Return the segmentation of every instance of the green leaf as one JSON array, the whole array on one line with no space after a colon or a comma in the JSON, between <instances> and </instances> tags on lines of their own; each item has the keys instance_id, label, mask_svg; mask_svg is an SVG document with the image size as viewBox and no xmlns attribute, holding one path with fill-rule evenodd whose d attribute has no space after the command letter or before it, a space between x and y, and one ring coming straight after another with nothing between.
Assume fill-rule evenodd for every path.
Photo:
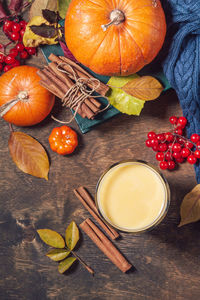
<instances>
[{"instance_id":1,"label":"green leaf","mask_svg":"<svg viewBox=\"0 0 200 300\"><path fill-rule=\"evenodd\" d=\"M130 95L121 89L125 84L135 78L139 77L138 75L134 74L129 76L123 77L111 77L107 84L109 85L110 89L107 94L106 96L109 100L110 104L123 113L125 113L131 115L140 115L142 109L144 105L145 101L141 100Z\"/></svg>"},{"instance_id":2,"label":"green leaf","mask_svg":"<svg viewBox=\"0 0 200 300\"><path fill-rule=\"evenodd\" d=\"M70 253L70 251L65 249L53 249L49 251L46 255L47 256L51 259L55 261L59 261L62 260L67 257Z\"/></svg>"},{"instance_id":3,"label":"green leaf","mask_svg":"<svg viewBox=\"0 0 200 300\"><path fill-rule=\"evenodd\" d=\"M67 258L61 262L59 263L58 268L59 273L63 274L61 273L63 273L70 268L72 264L76 261L76 258L74 257L71 257Z\"/></svg>"},{"instance_id":4,"label":"green leaf","mask_svg":"<svg viewBox=\"0 0 200 300\"><path fill-rule=\"evenodd\" d=\"M58 0L58 10L61 17L61 18L65 19L66 13L68 8L71 1L72 0Z\"/></svg>"},{"instance_id":5,"label":"green leaf","mask_svg":"<svg viewBox=\"0 0 200 300\"><path fill-rule=\"evenodd\" d=\"M77 243L79 239L79 230L75 222L73 220L69 225L66 230L65 238L67 246L70 250L73 250Z\"/></svg>"},{"instance_id":6,"label":"green leaf","mask_svg":"<svg viewBox=\"0 0 200 300\"><path fill-rule=\"evenodd\" d=\"M65 242L63 238L60 234L55 231L48 229L39 229L37 231L40 237L46 244L56 248L64 248L65 246Z\"/></svg>"}]
</instances>

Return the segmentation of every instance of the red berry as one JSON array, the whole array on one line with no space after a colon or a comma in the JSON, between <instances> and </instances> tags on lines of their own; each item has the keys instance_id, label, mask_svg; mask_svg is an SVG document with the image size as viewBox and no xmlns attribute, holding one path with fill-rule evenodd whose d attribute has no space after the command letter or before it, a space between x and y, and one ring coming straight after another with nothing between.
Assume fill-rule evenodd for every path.
<instances>
[{"instance_id":1,"label":"red berry","mask_svg":"<svg viewBox=\"0 0 200 300\"><path fill-rule=\"evenodd\" d=\"M3 70L5 72L9 71L12 67L11 65L6 65Z\"/></svg>"},{"instance_id":2,"label":"red berry","mask_svg":"<svg viewBox=\"0 0 200 300\"><path fill-rule=\"evenodd\" d=\"M22 39L25 32L25 29L21 29L20 31L20 35Z\"/></svg>"},{"instance_id":3,"label":"red berry","mask_svg":"<svg viewBox=\"0 0 200 300\"><path fill-rule=\"evenodd\" d=\"M21 43L17 43L17 45L15 46L18 51L21 52L24 50L24 45Z\"/></svg>"},{"instance_id":4,"label":"red berry","mask_svg":"<svg viewBox=\"0 0 200 300\"><path fill-rule=\"evenodd\" d=\"M5 55L2 53L0 53L0 61L1 63L4 62L5 59Z\"/></svg>"},{"instance_id":5,"label":"red berry","mask_svg":"<svg viewBox=\"0 0 200 300\"><path fill-rule=\"evenodd\" d=\"M151 145L154 146L158 146L159 142L156 138L152 138L154 139L151 139Z\"/></svg>"},{"instance_id":6,"label":"red berry","mask_svg":"<svg viewBox=\"0 0 200 300\"><path fill-rule=\"evenodd\" d=\"M12 27L12 32L19 32L21 28L20 24L15 22L13 22Z\"/></svg>"},{"instance_id":7,"label":"red berry","mask_svg":"<svg viewBox=\"0 0 200 300\"><path fill-rule=\"evenodd\" d=\"M8 64L12 64L15 60L14 56L10 54L6 56L5 59L5 63Z\"/></svg>"},{"instance_id":8,"label":"red berry","mask_svg":"<svg viewBox=\"0 0 200 300\"><path fill-rule=\"evenodd\" d=\"M34 47L27 47L25 48L29 54L30 55L35 55L36 53L36 48Z\"/></svg>"},{"instance_id":9,"label":"red berry","mask_svg":"<svg viewBox=\"0 0 200 300\"><path fill-rule=\"evenodd\" d=\"M165 139L165 135L163 134L157 134L157 139L160 141L164 141Z\"/></svg>"},{"instance_id":10,"label":"red berry","mask_svg":"<svg viewBox=\"0 0 200 300\"><path fill-rule=\"evenodd\" d=\"M3 68L3 64L1 63L0 63L0 70L1 72Z\"/></svg>"},{"instance_id":11,"label":"red berry","mask_svg":"<svg viewBox=\"0 0 200 300\"><path fill-rule=\"evenodd\" d=\"M174 132L176 133L174 134L181 135L183 134L183 130L180 128L176 128Z\"/></svg>"},{"instance_id":12,"label":"red berry","mask_svg":"<svg viewBox=\"0 0 200 300\"><path fill-rule=\"evenodd\" d=\"M181 158L181 152L173 152L172 156L176 159Z\"/></svg>"},{"instance_id":13,"label":"red berry","mask_svg":"<svg viewBox=\"0 0 200 300\"><path fill-rule=\"evenodd\" d=\"M183 138L179 138L178 136L177 141L178 143L182 145L185 144L185 139Z\"/></svg>"},{"instance_id":14,"label":"red berry","mask_svg":"<svg viewBox=\"0 0 200 300\"><path fill-rule=\"evenodd\" d=\"M196 144L196 147L200 149L200 142L199 140Z\"/></svg>"},{"instance_id":15,"label":"red berry","mask_svg":"<svg viewBox=\"0 0 200 300\"><path fill-rule=\"evenodd\" d=\"M176 165L174 161L172 160L168 162L168 168L169 170L173 170L174 169Z\"/></svg>"},{"instance_id":16,"label":"red berry","mask_svg":"<svg viewBox=\"0 0 200 300\"><path fill-rule=\"evenodd\" d=\"M190 138L192 142L196 143L200 140L200 136L197 134L192 134Z\"/></svg>"},{"instance_id":17,"label":"red berry","mask_svg":"<svg viewBox=\"0 0 200 300\"><path fill-rule=\"evenodd\" d=\"M194 155L196 158L200 158L200 150L198 148L196 151L195 149Z\"/></svg>"},{"instance_id":18,"label":"red berry","mask_svg":"<svg viewBox=\"0 0 200 300\"><path fill-rule=\"evenodd\" d=\"M150 138L149 140L148 138L146 141L146 146L148 147L152 147L151 142Z\"/></svg>"},{"instance_id":19,"label":"red berry","mask_svg":"<svg viewBox=\"0 0 200 300\"><path fill-rule=\"evenodd\" d=\"M175 143L172 148L173 152L180 152L181 150L181 145L179 143Z\"/></svg>"},{"instance_id":20,"label":"red berry","mask_svg":"<svg viewBox=\"0 0 200 300\"><path fill-rule=\"evenodd\" d=\"M184 158L180 157L181 158L176 158L176 162L181 163L185 162L184 161Z\"/></svg>"},{"instance_id":21,"label":"red berry","mask_svg":"<svg viewBox=\"0 0 200 300\"><path fill-rule=\"evenodd\" d=\"M156 146L152 146L152 150L156 152L158 151L158 146L154 145Z\"/></svg>"},{"instance_id":22,"label":"red berry","mask_svg":"<svg viewBox=\"0 0 200 300\"><path fill-rule=\"evenodd\" d=\"M20 37L19 33L17 32L13 32L10 34L10 38L14 41L18 41Z\"/></svg>"},{"instance_id":23,"label":"red berry","mask_svg":"<svg viewBox=\"0 0 200 300\"><path fill-rule=\"evenodd\" d=\"M168 149L171 150L172 150L172 148L174 144L173 143L169 143L168 145Z\"/></svg>"},{"instance_id":24,"label":"red berry","mask_svg":"<svg viewBox=\"0 0 200 300\"><path fill-rule=\"evenodd\" d=\"M168 148L167 144L166 143L162 143L158 145L158 150L161 152L165 152Z\"/></svg>"},{"instance_id":25,"label":"red berry","mask_svg":"<svg viewBox=\"0 0 200 300\"><path fill-rule=\"evenodd\" d=\"M6 20L4 23L3 28L4 32L8 32L12 30L13 21L9 20Z\"/></svg>"},{"instance_id":26,"label":"red berry","mask_svg":"<svg viewBox=\"0 0 200 300\"><path fill-rule=\"evenodd\" d=\"M165 139L169 142L172 142L174 139L174 137L172 133L170 132L168 132L163 135L165 135Z\"/></svg>"},{"instance_id":27,"label":"red berry","mask_svg":"<svg viewBox=\"0 0 200 300\"><path fill-rule=\"evenodd\" d=\"M156 155L156 160L161 161L165 160L164 159L164 155L165 156L163 152L158 152Z\"/></svg>"},{"instance_id":28,"label":"red berry","mask_svg":"<svg viewBox=\"0 0 200 300\"><path fill-rule=\"evenodd\" d=\"M165 160L169 161L173 159L172 154L169 150L165 155Z\"/></svg>"},{"instance_id":29,"label":"red berry","mask_svg":"<svg viewBox=\"0 0 200 300\"><path fill-rule=\"evenodd\" d=\"M12 67L16 67L20 65L20 61L19 60L15 60L11 65Z\"/></svg>"},{"instance_id":30,"label":"red berry","mask_svg":"<svg viewBox=\"0 0 200 300\"><path fill-rule=\"evenodd\" d=\"M185 143L185 147L190 148L188 149L192 149L194 145L190 142L188 141L186 142Z\"/></svg>"},{"instance_id":31,"label":"red berry","mask_svg":"<svg viewBox=\"0 0 200 300\"><path fill-rule=\"evenodd\" d=\"M23 59L29 58L27 57L29 56L27 52L27 51L23 50L20 54L20 58Z\"/></svg>"},{"instance_id":32,"label":"red berry","mask_svg":"<svg viewBox=\"0 0 200 300\"><path fill-rule=\"evenodd\" d=\"M188 157L190 155L191 151L187 148L183 148L181 151L181 156L184 158Z\"/></svg>"},{"instance_id":33,"label":"red berry","mask_svg":"<svg viewBox=\"0 0 200 300\"><path fill-rule=\"evenodd\" d=\"M160 163L160 167L162 170L166 170L168 167L168 163L165 161L161 161Z\"/></svg>"},{"instance_id":34,"label":"red berry","mask_svg":"<svg viewBox=\"0 0 200 300\"><path fill-rule=\"evenodd\" d=\"M197 160L197 158L193 155L192 154L188 156L187 161L191 164L195 164Z\"/></svg>"},{"instance_id":35,"label":"red berry","mask_svg":"<svg viewBox=\"0 0 200 300\"><path fill-rule=\"evenodd\" d=\"M177 123L178 127L185 128L185 127L187 123L187 119L184 117L179 117L178 122Z\"/></svg>"},{"instance_id":36,"label":"red berry","mask_svg":"<svg viewBox=\"0 0 200 300\"><path fill-rule=\"evenodd\" d=\"M170 123L173 124L177 124L178 118L175 116L171 116L169 119Z\"/></svg>"},{"instance_id":37,"label":"red berry","mask_svg":"<svg viewBox=\"0 0 200 300\"><path fill-rule=\"evenodd\" d=\"M147 136L149 139L153 139L156 138L156 133L152 131L150 132L149 132Z\"/></svg>"},{"instance_id":38,"label":"red berry","mask_svg":"<svg viewBox=\"0 0 200 300\"><path fill-rule=\"evenodd\" d=\"M16 57L18 54L18 50L16 48L12 48L11 50L10 48L9 54L10 54L14 57Z\"/></svg>"},{"instance_id":39,"label":"red berry","mask_svg":"<svg viewBox=\"0 0 200 300\"><path fill-rule=\"evenodd\" d=\"M21 20L19 23L21 27L21 28L25 28L27 24L25 20Z\"/></svg>"}]
</instances>

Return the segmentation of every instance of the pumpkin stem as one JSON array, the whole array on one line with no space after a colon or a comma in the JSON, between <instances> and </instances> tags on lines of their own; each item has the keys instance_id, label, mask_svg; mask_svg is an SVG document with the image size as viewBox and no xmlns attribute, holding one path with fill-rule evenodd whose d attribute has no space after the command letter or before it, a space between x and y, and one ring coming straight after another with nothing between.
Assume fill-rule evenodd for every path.
<instances>
[{"instance_id":1,"label":"pumpkin stem","mask_svg":"<svg viewBox=\"0 0 200 300\"><path fill-rule=\"evenodd\" d=\"M17 99L23 102L24 100L24 102L28 100L29 96L28 97L28 92L26 91L20 91L17 98L19 98Z\"/></svg>"},{"instance_id":2,"label":"pumpkin stem","mask_svg":"<svg viewBox=\"0 0 200 300\"><path fill-rule=\"evenodd\" d=\"M104 32L105 31L106 31L108 27L110 27L112 25L118 25L122 23L123 21L124 23L125 17L124 13L120 10L118 9L113 10L110 14L110 22L108 24L102 25L101 26Z\"/></svg>"}]
</instances>

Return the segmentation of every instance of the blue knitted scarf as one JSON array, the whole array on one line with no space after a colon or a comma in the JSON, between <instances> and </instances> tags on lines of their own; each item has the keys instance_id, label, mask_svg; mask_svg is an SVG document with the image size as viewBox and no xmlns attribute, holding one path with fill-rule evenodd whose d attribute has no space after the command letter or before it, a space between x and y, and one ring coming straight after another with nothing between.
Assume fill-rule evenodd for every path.
<instances>
[{"instance_id":1,"label":"blue knitted scarf","mask_svg":"<svg viewBox=\"0 0 200 300\"><path fill-rule=\"evenodd\" d=\"M166 16L168 28L166 40L168 44L164 49L168 49L168 53L167 53L163 63L163 70L171 86L175 89L183 111L183 115L188 119L187 134L189 138L193 132L200 134L200 0L162 0L162 3ZM198 163L195 167L197 182L200 183L200 166Z\"/></svg>"}]
</instances>

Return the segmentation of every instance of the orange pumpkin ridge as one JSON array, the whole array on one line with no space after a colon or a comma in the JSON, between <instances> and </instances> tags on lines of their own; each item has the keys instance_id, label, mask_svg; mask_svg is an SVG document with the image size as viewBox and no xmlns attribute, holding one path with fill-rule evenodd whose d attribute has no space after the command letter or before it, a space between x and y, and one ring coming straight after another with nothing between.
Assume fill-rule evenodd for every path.
<instances>
[{"instance_id":1,"label":"orange pumpkin ridge","mask_svg":"<svg viewBox=\"0 0 200 300\"><path fill-rule=\"evenodd\" d=\"M166 35L166 25L165 16L161 4L159 0L90 0L72 0L67 11L65 22L65 38L67 46L77 60L95 72L104 75L129 75L137 72L156 57L162 46Z\"/></svg>"}]
</instances>

